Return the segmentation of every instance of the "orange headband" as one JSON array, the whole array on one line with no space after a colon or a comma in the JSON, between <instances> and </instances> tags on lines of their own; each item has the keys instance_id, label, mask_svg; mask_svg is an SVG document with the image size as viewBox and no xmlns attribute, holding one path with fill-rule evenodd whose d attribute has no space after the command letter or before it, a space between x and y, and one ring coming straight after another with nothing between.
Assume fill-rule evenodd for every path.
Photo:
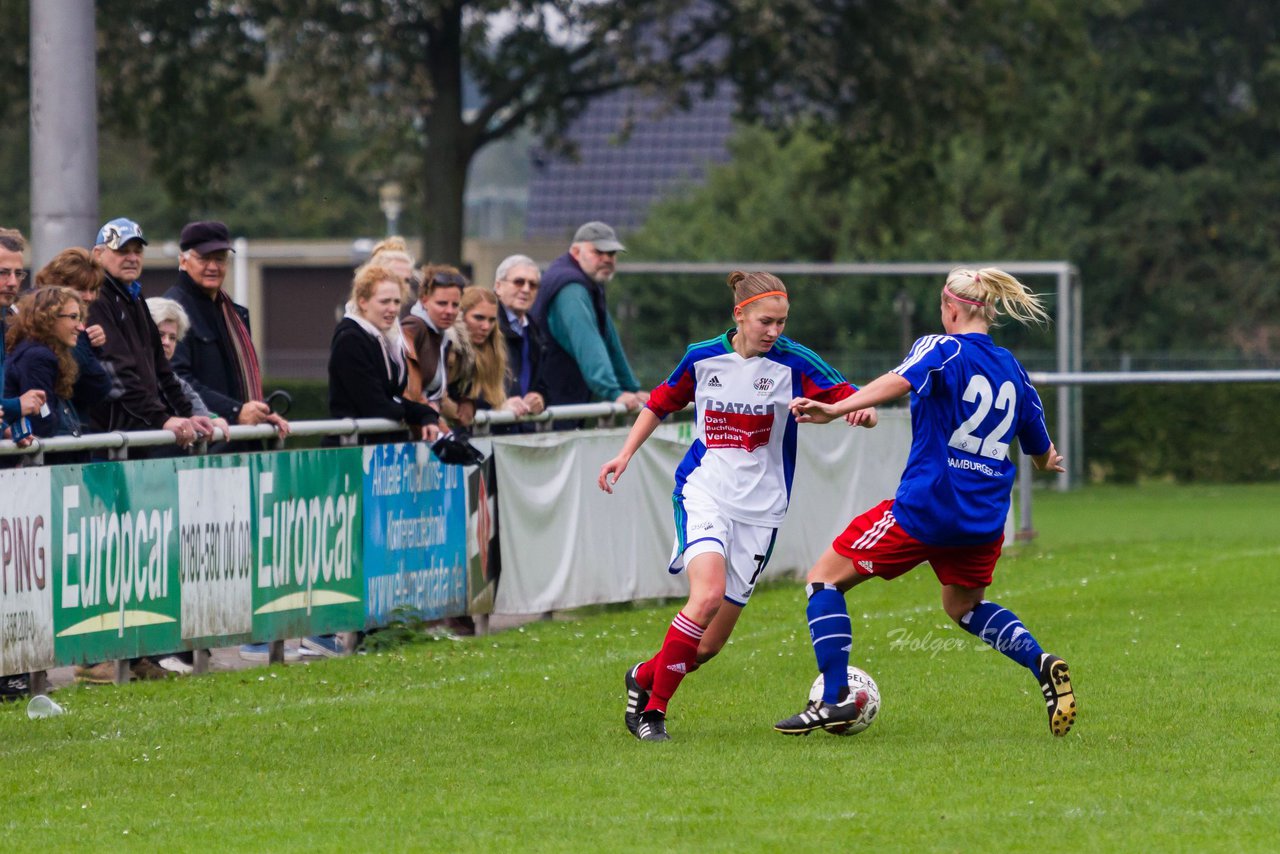
<instances>
[{"instance_id":1,"label":"orange headband","mask_svg":"<svg viewBox=\"0 0 1280 854\"><path fill-rule=\"evenodd\" d=\"M774 290L755 295L743 300L735 305L735 309L741 308L757 300L769 297L778 296L786 298L788 293L782 291Z\"/></svg>"}]
</instances>

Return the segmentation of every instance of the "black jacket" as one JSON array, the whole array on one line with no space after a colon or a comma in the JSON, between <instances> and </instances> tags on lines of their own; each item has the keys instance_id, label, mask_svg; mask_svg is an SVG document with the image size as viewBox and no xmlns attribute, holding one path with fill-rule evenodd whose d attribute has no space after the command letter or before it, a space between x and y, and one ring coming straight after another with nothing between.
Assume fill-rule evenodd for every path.
<instances>
[{"instance_id":1,"label":"black jacket","mask_svg":"<svg viewBox=\"0 0 1280 854\"><path fill-rule=\"evenodd\" d=\"M329 410L332 418L387 418L417 426L438 421L438 414L432 407L402 398L407 378L407 370L399 371L397 376L389 375L380 343L351 318L343 318L337 325L332 339L329 363ZM395 373L395 363L390 366Z\"/></svg>"},{"instance_id":2,"label":"black jacket","mask_svg":"<svg viewBox=\"0 0 1280 854\"><path fill-rule=\"evenodd\" d=\"M171 363L173 370L190 384L211 411L233 423L238 422L239 412L248 395L243 387L231 332L220 308L190 276L180 270L178 280L163 296L182 304L192 325L186 336L178 343ZM232 303L234 310L249 329L249 312L245 307Z\"/></svg>"},{"instance_id":3,"label":"black jacket","mask_svg":"<svg viewBox=\"0 0 1280 854\"><path fill-rule=\"evenodd\" d=\"M541 333L537 325L530 320L525 327L523 336L513 329L505 307L499 305L498 316L501 331L507 345L509 376L506 386L508 396L522 396L529 392L538 392L546 400L549 395L541 370L543 342ZM523 365L523 340L527 335L530 364L530 380L528 389L520 389L519 380Z\"/></svg>"},{"instance_id":4,"label":"black jacket","mask_svg":"<svg viewBox=\"0 0 1280 854\"><path fill-rule=\"evenodd\" d=\"M106 342L98 356L122 394L91 409L91 423L94 431L161 429L166 421L172 416L191 417L191 408L164 354L159 334L148 308L140 296L132 296L128 286L105 274L104 282L97 299L90 305L88 325L101 325L106 335Z\"/></svg>"}]
</instances>

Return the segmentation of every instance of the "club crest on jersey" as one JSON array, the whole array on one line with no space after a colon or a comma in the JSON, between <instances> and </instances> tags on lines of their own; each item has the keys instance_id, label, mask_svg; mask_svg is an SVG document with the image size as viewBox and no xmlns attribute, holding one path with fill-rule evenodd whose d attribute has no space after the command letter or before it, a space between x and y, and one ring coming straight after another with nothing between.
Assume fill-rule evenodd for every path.
<instances>
[{"instance_id":1,"label":"club crest on jersey","mask_svg":"<svg viewBox=\"0 0 1280 854\"><path fill-rule=\"evenodd\" d=\"M775 385L775 380L768 377L761 377L756 379L753 385L756 390L762 394L762 395L771 391Z\"/></svg>"}]
</instances>

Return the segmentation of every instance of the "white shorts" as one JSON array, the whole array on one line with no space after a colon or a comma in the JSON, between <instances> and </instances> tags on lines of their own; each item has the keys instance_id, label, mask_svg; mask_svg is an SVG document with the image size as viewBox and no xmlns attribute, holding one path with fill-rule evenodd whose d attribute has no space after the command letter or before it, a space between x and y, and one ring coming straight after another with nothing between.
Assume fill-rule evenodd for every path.
<instances>
[{"instance_id":1,"label":"white shorts","mask_svg":"<svg viewBox=\"0 0 1280 854\"><path fill-rule=\"evenodd\" d=\"M675 498L675 516L676 538L668 572L675 574L681 573L695 556L710 552L719 553L726 559L726 601L745 607L757 580L770 560L777 533L777 528L746 523L730 519L712 502L687 496Z\"/></svg>"}]
</instances>

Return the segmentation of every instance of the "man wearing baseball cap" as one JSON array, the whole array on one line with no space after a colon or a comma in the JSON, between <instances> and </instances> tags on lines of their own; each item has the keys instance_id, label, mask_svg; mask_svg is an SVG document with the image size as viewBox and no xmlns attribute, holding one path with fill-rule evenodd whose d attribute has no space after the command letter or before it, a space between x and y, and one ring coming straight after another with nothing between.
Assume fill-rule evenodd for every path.
<instances>
[{"instance_id":1,"label":"man wearing baseball cap","mask_svg":"<svg viewBox=\"0 0 1280 854\"><path fill-rule=\"evenodd\" d=\"M288 435L288 423L264 402L259 358L251 340L248 309L233 302L223 289L232 250L228 227L220 221L197 221L185 225L180 234L179 272L176 283L164 294L184 307L191 325L188 334L178 342L172 361L173 370L191 385L211 411L233 423L241 425L274 424L282 435Z\"/></svg>"},{"instance_id":2,"label":"man wearing baseball cap","mask_svg":"<svg viewBox=\"0 0 1280 854\"><path fill-rule=\"evenodd\" d=\"M541 370L548 389L548 406L587 403L594 400L621 402L631 411L639 409L647 399L627 360L614 324L608 313L604 286L615 274L617 253L626 250L611 226L594 220L581 226L575 234L569 251L552 262L542 277L540 291L529 314L546 341Z\"/></svg>"},{"instance_id":3,"label":"man wearing baseball cap","mask_svg":"<svg viewBox=\"0 0 1280 854\"><path fill-rule=\"evenodd\" d=\"M213 427L208 418L192 417L192 410L162 350L160 335L141 296L140 277L146 240L139 224L126 218L117 218L105 223L99 231L92 252L106 273L98 298L90 305L88 325L100 325L107 337L100 356L123 393L95 407L90 414L93 431L166 429L175 434L179 447L189 447L202 435L212 435ZM165 456L166 447L132 449L129 456Z\"/></svg>"}]
</instances>

